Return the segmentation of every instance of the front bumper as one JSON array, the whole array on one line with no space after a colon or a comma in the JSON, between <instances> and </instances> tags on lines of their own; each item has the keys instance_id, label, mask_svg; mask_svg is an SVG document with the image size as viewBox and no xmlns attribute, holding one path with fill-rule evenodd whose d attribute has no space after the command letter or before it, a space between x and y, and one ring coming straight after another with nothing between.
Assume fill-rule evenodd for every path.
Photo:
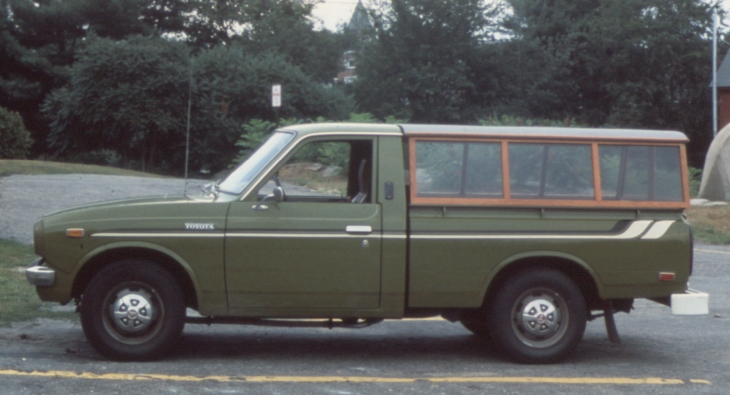
<instances>
[{"instance_id":1,"label":"front bumper","mask_svg":"<svg viewBox=\"0 0 730 395\"><path fill-rule=\"evenodd\" d=\"M45 259L41 258L37 258L25 271L27 280L31 285L36 286L40 286L45 287L54 285L55 281L55 277L56 273L55 270L43 265Z\"/></svg>"},{"instance_id":2,"label":"front bumper","mask_svg":"<svg viewBox=\"0 0 730 395\"><path fill-rule=\"evenodd\" d=\"M709 314L709 294L689 289L682 294L672 294L671 297L670 303L673 315L704 315Z\"/></svg>"}]
</instances>

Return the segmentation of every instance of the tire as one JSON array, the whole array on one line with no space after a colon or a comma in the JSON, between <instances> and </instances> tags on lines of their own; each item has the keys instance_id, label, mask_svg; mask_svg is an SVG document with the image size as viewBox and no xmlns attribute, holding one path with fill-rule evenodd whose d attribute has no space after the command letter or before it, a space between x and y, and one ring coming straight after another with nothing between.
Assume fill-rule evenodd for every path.
<instances>
[{"instance_id":1,"label":"tire","mask_svg":"<svg viewBox=\"0 0 730 395\"><path fill-rule=\"evenodd\" d=\"M520 363L550 363L559 361L569 355L576 347L582 338L586 326L587 310L583 295L572 280L560 272L547 269L529 269L509 279L494 295L491 300L489 319L487 323L495 346L507 356Z\"/></svg>"},{"instance_id":2,"label":"tire","mask_svg":"<svg viewBox=\"0 0 730 395\"><path fill-rule=\"evenodd\" d=\"M181 338L184 325L186 307L181 287L170 273L152 262L141 260L123 260L105 267L93 277L82 297L80 312L82 328L89 342L100 354L112 359L142 361L158 358L166 354Z\"/></svg>"}]
</instances>

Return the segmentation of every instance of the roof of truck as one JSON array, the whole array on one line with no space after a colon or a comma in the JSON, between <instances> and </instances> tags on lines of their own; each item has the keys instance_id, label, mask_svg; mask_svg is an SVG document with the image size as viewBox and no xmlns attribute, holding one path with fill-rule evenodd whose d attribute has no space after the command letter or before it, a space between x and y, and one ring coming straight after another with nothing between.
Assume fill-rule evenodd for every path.
<instances>
[{"instance_id":1,"label":"roof of truck","mask_svg":"<svg viewBox=\"0 0 730 395\"><path fill-rule=\"evenodd\" d=\"M684 143L688 142L688 138L683 133L674 131L627 129L587 128L559 127L508 126L478 126L456 125L404 124L345 123L321 123L319 124L305 124L291 125L280 129L306 134L316 134L343 133L385 135L403 135L411 137L440 137L507 138L515 139L524 138L587 140L627 140Z\"/></svg>"},{"instance_id":2,"label":"roof of truck","mask_svg":"<svg viewBox=\"0 0 730 395\"><path fill-rule=\"evenodd\" d=\"M400 125L407 136L423 136L434 137L439 136L482 137L530 138L565 139L634 140L645 140L671 142L688 142L687 137L682 132L670 131L628 129L581 128L565 127L502 126L429 125L407 124Z\"/></svg>"}]
</instances>

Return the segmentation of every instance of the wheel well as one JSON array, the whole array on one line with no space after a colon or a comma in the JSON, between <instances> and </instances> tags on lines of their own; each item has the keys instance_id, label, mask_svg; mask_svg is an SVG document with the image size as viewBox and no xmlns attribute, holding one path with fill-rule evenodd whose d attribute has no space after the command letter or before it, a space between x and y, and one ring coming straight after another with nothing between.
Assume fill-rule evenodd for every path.
<instances>
[{"instance_id":1,"label":"wheel well","mask_svg":"<svg viewBox=\"0 0 730 395\"><path fill-rule=\"evenodd\" d=\"M532 268L546 268L558 271L569 277L576 285L580 290L584 297L588 309L600 309L602 305L602 301L599 295L597 286L593 278L585 268L577 263L568 259L556 257L531 257L517 260L501 270L492 280L489 286L485 300L489 300L494 293L498 291L502 284L508 279L517 273L524 270Z\"/></svg>"},{"instance_id":2,"label":"wheel well","mask_svg":"<svg viewBox=\"0 0 730 395\"><path fill-rule=\"evenodd\" d=\"M102 269L108 265L117 261L125 259L141 259L149 261L160 266L172 274L178 282L183 290L187 307L197 308L198 302L194 286L189 276L179 263L170 257L160 252L143 248L123 248L106 251L96 256L86 263L75 278L72 292L72 296L76 298L81 297L92 278Z\"/></svg>"}]
</instances>

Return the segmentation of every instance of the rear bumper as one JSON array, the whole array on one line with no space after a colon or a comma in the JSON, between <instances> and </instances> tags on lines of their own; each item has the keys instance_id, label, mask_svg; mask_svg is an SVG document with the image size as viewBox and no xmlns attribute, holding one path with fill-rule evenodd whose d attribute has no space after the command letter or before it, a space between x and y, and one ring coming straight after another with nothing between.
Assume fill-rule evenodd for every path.
<instances>
[{"instance_id":1,"label":"rear bumper","mask_svg":"<svg viewBox=\"0 0 730 395\"><path fill-rule=\"evenodd\" d=\"M55 281L55 270L43 265L43 258L37 258L25 271L27 280L31 285L36 286L41 286L45 287L54 285Z\"/></svg>"},{"instance_id":2,"label":"rear bumper","mask_svg":"<svg viewBox=\"0 0 730 395\"><path fill-rule=\"evenodd\" d=\"M673 315L704 315L709 314L709 294L689 289L682 294L672 294L671 297L670 303Z\"/></svg>"}]
</instances>

